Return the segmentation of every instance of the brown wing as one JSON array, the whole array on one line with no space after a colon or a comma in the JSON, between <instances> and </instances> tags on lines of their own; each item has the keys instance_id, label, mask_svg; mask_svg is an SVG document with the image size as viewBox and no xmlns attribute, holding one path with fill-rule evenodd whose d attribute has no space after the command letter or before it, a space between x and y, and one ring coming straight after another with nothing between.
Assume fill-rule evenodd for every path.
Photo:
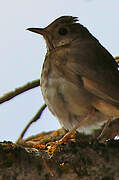
<instances>
[{"instance_id":1,"label":"brown wing","mask_svg":"<svg viewBox=\"0 0 119 180\"><path fill-rule=\"evenodd\" d=\"M79 42L78 49L75 45L72 50L69 54L68 58L72 65L72 66L67 67L71 70L70 71L74 72L82 77L83 82L86 89L95 95L109 102L118 106L119 106L119 76L118 65L115 61L114 59L108 51L97 41L92 40L94 41L88 41L80 43Z\"/></svg>"}]
</instances>

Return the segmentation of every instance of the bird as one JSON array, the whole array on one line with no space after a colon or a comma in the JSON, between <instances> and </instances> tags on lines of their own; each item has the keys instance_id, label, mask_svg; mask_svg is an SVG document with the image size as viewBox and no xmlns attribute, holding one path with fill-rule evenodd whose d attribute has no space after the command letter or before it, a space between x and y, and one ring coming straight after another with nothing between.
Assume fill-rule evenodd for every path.
<instances>
[{"instance_id":1,"label":"bird","mask_svg":"<svg viewBox=\"0 0 119 180\"><path fill-rule=\"evenodd\" d=\"M105 49L95 37L91 34L87 28L80 24L77 17L69 16L61 16L55 20L45 28L28 28L29 31L42 35L46 42L47 51L43 65L41 75L40 84L43 97L46 104L53 115L57 117L58 120L62 127L68 131L67 136L73 131L77 131L86 135L90 135L96 130L101 128L105 124L114 120L119 117L119 76L118 65L111 54Z\"/></svg>"}]
</instances>

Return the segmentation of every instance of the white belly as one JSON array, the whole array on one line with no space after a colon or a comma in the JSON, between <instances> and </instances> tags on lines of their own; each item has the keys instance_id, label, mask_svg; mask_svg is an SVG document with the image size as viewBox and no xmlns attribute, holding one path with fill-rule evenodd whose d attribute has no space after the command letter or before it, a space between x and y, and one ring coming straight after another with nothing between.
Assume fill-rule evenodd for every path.
<instances>
[{"instance_id":1,"label":"white belly","mask_svg":"<svg viewBox=\"0 0 119 180\"><path fill-rule=\"evenodd\" d=\"M87 92L87 91L78 87L74 84L61 77L60 77L54 72L51 73L45 82L42 78L41 79L41 88L44 99L49 109L58 119L62 127L63 127L67 130L71 130L73 128L78 124L79 124L80 120L87 116L91 107L91 98ZM105 121L106 119L102 116L105 116L99 112L98 113L98 117L94 116L91 121L86 124L80 128L79 127L79 131L84 133L86 134L90 134L95 129L100 128Z\"/></svg>"}]
</instances>

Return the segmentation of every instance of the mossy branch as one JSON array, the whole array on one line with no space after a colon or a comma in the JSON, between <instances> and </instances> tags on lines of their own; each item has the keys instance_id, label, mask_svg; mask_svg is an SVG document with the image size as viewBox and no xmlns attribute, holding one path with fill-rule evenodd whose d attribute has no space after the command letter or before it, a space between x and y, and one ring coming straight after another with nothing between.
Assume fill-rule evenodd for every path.
<instances>
[{"instance_id":1,"label":"mossy branch","mask_svg":"<svg viewBox=\"0 0 119 180\"><path fill-rule=\"evenodd\" d=\"M119 141L112 141L114 142L109 142L105 145L106 144L92 143L87 142L81 143L83 142L71 142L65 145L60 145L58 151L52 156L47 152L49 151L44 149L27 148L8 142L0 143L0 180L13 180L11 179L22 180L20 179L26 180L30 179L31 180L80 180L111 180L111 179L115 180L119 180L119 165L118 161L119 157Z\"/></svg>"}]
</instances>

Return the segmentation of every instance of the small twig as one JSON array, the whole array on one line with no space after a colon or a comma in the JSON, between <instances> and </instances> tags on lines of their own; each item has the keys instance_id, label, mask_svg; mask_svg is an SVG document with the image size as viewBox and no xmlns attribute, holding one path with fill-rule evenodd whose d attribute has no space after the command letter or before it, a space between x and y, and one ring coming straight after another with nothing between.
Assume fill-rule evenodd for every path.
<instances>
[{"instance_id":1,"label":"small twig","mask_svg":"<svg viewBox=\"0 0 119 180\"><path fill-rule=\"evenodd\" d=\"M40 86L40 80L38 79L36 80L35 80L31 82L29 82L23 86L20 87L15 89L14 91L9 92L5 94L1 97L0 98L0 104L4 103L4 102L8 101L13 98L20 94L21 94L33 88Z\"/></svg>"},{"instance_id":2,"label":"small twig","mask_svg":"<svg viewBox=\"0 0 119 180\"><path fill-rule=\"evenodd\" d=\"M35 122L40 118L42 113L46 107L48 105L44 104L36 114L27 125L22 132L20 136L16 142L17 143L21 143L26 132L31 125L31 124Z\"/></svg>"}]
</instances>

